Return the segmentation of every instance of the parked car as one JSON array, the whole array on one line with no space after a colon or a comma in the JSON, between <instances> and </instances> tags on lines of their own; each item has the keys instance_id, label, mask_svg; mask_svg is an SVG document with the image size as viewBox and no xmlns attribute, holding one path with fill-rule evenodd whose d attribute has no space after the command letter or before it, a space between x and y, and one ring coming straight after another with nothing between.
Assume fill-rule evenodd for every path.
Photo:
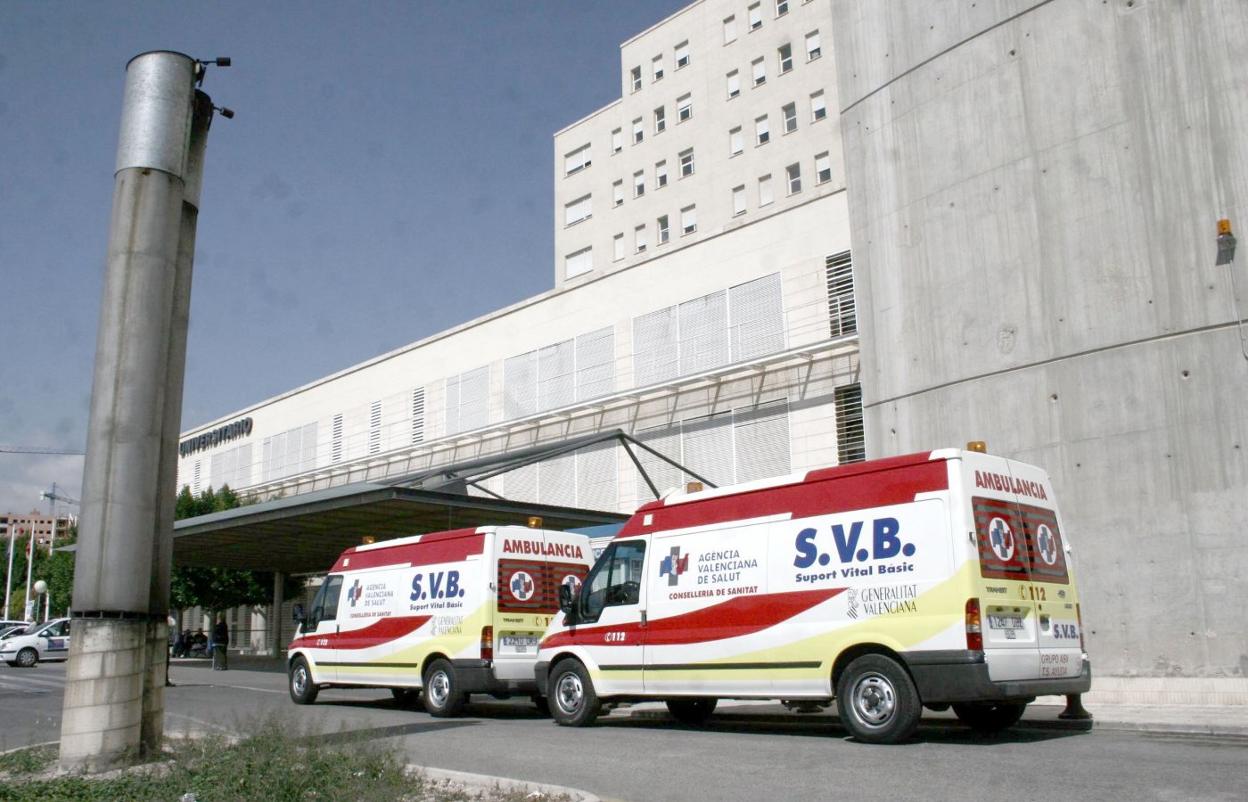
<instances>
[{"instance_id":1,"label":"parked car","mask_svg":"<svg viewBox=\"0 0 1248 802\"><path fill-rule=\"evenodd\" d=\"M61 618L41 625L35 624L29 626L27 632L12 636L0 642L0 660L4 660L11 666L32 667L40 661L57 660L66 660L69 655L70 629L70 618Z\"/></svg>"},{"instance_id":2,"label":"parked car","mask_svg":"<svg viewBox=\"0 0 1248 802\"><path fill-rule=\"evenodd\" d=\"M0 640L4 640L15 635L22 634L30 625L24 622L15 624L7 622L0 626Z\"/></svg>"},{"instance_id":3,"label":"parked car","mask_svg":"<svg viewBox=\"0 0 1248 802\"><path fill-rule=\"evenodd\" d=\"M29 626L31 622L16 620L0 620L0 631L8 630L14 627L20 626L22 627Z\"/></svg>"}]
</instances>

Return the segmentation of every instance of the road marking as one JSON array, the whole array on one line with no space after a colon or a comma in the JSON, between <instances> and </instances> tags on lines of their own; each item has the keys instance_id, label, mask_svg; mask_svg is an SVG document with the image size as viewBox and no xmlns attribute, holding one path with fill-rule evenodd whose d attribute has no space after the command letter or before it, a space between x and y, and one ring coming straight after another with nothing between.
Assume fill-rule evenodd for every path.
<instances>
[{"instance_id":1,"label":"road marking","mask_svg":"<svg viewBox=\"0 0 1248 802\"><path fill-rule=\"evenodd\" d=\"M65 683L63 678L57 679L58 678L26 676L18 676L8 675L0 679L0 684L4 684L8 687L32 687L59 688L63 687Z\"/></svg>"}]
</instances>

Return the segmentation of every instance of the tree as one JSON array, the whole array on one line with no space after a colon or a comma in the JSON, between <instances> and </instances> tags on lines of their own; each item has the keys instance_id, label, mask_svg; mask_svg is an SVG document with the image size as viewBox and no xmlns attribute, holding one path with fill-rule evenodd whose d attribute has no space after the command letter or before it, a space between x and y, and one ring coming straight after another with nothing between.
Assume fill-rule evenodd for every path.
<instances>
[{"instance_id":1,"label":"tree","mask_svg":"<svg viewBox=\"0 0 1248 802\"><path fill-rule=\"evenodd\" d=\"M23 619L25 615L24 604L25 600L27 565L31 534L14 537L13 544L13 561L11 579L6 575L6 587L12 587L12 595L9 609L4 611L1 617L13 620ZM43 547L36 541L34 550L31 577L33 582L43 577L42 565L48 559ZM6 538L0 564L7 572L8 564L8 543Z\"/></svg>"},{"instance_id":2,"label":"tree","mask_svg":"<svg viewBox=\"0 0 1248 802\"><path fill-rule=\"evenodd\" d=\"M171 580L171 605L175 610L198 606L210 611L217 611L239 606L269 604L272 598L273 574L268 572L223 568L182 566L173 570ZM241 500L228 485L223 485L218 492L209 487L196 497L186 485L179 493L175 509L175 518L179 520L231 509L242 506ZM295 597L302 589L302 581L288 578L285 585L285 597Z\"/></svg>"}]
</instances>

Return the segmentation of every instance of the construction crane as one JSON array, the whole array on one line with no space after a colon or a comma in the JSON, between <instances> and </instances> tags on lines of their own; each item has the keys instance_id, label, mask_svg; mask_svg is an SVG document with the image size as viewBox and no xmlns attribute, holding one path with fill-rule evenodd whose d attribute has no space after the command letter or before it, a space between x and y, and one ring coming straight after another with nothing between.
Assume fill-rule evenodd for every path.
<instances>
[{"instance_id":1,"label":"construction crane","mask_svg":"<svg viewBox=\"0 0 1248 802\"><path fill-rule=\"evenodd\" d=\"M50 512L56 502L60 502L75 505L79 505L80 501L57 493L57 486L54 481L51 490L41 493L41 498L49 501Z\"/></svg>"}]
</instances>

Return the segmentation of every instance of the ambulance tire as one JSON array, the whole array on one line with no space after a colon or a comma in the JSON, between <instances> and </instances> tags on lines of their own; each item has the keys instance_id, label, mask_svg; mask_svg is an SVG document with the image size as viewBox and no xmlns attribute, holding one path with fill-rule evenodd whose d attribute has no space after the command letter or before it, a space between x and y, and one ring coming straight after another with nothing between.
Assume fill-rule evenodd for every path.
<instances>
[{"instance_id":1,"label":"ambulance tire","mask_svg":"<svg viewBox=\"0 0 1248 802\"><path fill-rule=\"evenodd\" d=\"M704 724L712 715L717 705L717 699L713 697L701 697L666 700L666 705L672 716L680 722L687 725L696 726Z\"/></svg>"},{"instance_id":2,"label":"ambulance tire","mask_svg":"<svg viewBox=\"0 0 1248 802\"><path fill-rule=\"evenodd\" d=\"M1016 724L1021 718L1026 708L1026 703L1005 703L977 703L955 704L951 706L959 720L977 732L985 734L998 733Z\"/></svg>"},{"instance_id":3,"label":"ambulance tire","mask_svg":"<svg viewBox=\"0 0 1248 802\"><path fill-rule=\"evenodd\" d=\"M921 715L922 707L915 685L904 668L891 658L880 654L866 654L855 659L845 668L837 685L837 702L840 721L855 739L865 743L894 744L908 739L916 729Z\"/></svg>"},{"instance_id":4,"label":"ambulance tire","mask_svg":"<svg viewBox=\"0 0 1248 802\"><path fill-rule=\"evenodd\" d=\"M446 659L436 659L427 667L423 682L423 700L426 711L436 717L455 717L461 713L466 703L466 695L459 690L455 669Z\"/></svg>"},{"instance_id":5,"label":"ambulance tire","mask_svg":"<svg viewBox=\"0 0 1248 802\"><path fill-rule=\"evenodd\" d=\"M397 687L393 687L390 689L394 699L400 707L409 709L415 706L420 696L420 690L415 688Z\"/></svg>"},{"instance_id":6,"label":"ambulance tire","mask_svg":"<svg viewBox=\"0 0 1248 802\"><path fill-rule=\"evenodd\" d=\"M585 727L593 724L601 711L601 703L597 696L587 670L578 660L569 658L558 662L550 673L547 697L550 701L551 713L556 722L562 726Z\"/></svg>"},{"instance_id":7,"label":"ambulance tire","mask_svg":"<svg viewBox=\"0 0 1248 802\"><path fill-rule=\"evenodd\" d=\"M289 673L289 690L291 698L296 704L307 705L313 704L318 696L319 690L312 680L311 674L305 659L297 656L291 665Z\"/></svg>"}]
</instances>

